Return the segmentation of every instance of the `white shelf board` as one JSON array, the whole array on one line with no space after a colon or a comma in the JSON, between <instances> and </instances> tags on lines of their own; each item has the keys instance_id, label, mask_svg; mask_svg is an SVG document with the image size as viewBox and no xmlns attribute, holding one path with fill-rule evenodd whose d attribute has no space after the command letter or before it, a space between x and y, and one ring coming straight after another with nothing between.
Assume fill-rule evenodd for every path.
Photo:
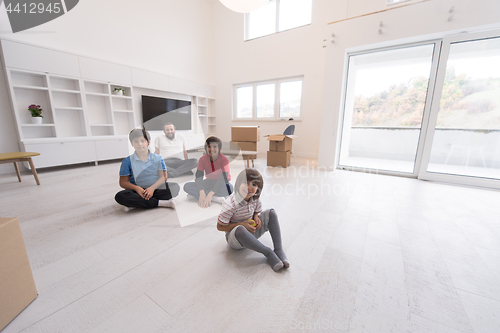
<instances>
[{"instance_id":1,"label":"white shelf board","mask_svg":"<svg viewBox=\"0 0 500 333\"><path fill-rule=\"evenodd\" d=\"M110 94L104 93L87 92L86 92L85 95L101 96L110 96Z\"/></svg>"},{"instance_id":2,"label":"white shelf board","mask_svg":"<svg viewBox=\"0 0 500 333\"><path fill-rule=\"evenodd\" d=\"M47 87L34 86L20 85L13 85L14 88L28 89L39 90L47 91L50 89Z\"/></svg>"},{"instance_id":3,"label":"white shelf board","mask_svg":"<svg viewBox=\"0 0 500 333\"><path fill-rule=\"evenodd\" d=\"M60 106L62 107L55 106L54 109L57 110L83 110L83 107L68 107Z\"/></svg>"},{"instance_id":4,"label":"white shelf board","mask_svg":"<svg viewBox=\"0 0 500 333\"><path fill-rule=\"evenodd\" d=\"M75 94L80 94L81 92L82 91L75 90L59 89L53 89L52 87L51 91L54 92L70 93Z\"/></svg>"},{"instance_id":5,"label":"white shelf board","mask_svg":"<svg viewBox=\"0 0 500 333\"><path fill-rule=\"evenodd\" d=\"M112 94L110 95L114 98L130 99L132 99L132 97L130 96L116 95Z\"/></svg>"},{"instance_id":6,"label":"white shelf board","mask_svg":"<svg viewBox=\"0 0 500 333\"><path fill-rule=\"evenodd\" d=\"M26 127L45 127L56 126L53 124L21 124L21 126Z\"/></svg>"}]
</instances>

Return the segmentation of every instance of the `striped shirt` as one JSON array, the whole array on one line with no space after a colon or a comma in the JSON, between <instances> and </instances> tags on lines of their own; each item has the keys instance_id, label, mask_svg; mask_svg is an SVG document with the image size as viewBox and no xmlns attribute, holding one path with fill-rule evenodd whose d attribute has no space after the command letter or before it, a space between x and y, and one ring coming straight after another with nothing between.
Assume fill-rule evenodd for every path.
<instances>
[{"instance_id":1,"label":"striped shirt","mask_svg":"<svg viewBox=\"0 0 500 333\"><path fill-rule=\"evenodd\" d=\"M247 202L241 197L237 191L234 191L223 203L221 212L218 217L218 223L225 226L230 223L234 223L243 222L253 218L253 214L262 212L262 205L260 200L252 198Z\"/></svg>"}]
</instances>

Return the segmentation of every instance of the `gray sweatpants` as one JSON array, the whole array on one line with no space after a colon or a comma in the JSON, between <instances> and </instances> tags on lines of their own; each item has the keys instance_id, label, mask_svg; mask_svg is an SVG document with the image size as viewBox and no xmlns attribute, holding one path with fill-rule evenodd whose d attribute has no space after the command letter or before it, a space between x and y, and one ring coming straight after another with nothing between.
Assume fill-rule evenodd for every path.
<instances>
[{"instance_id":1,"label":"gray sweatpants","mask_svg":"<svg viewBox=\"0 0 500 333\"><path fill-rule=\"evenodd\" d=\"M260 238L263 234L269 230L268 226L269 222L269 213L271 209L266 209L268 210L265 210L259 214L259 218L261 219L262 225L260 229L258 230L253 234L256 239ZM235 230L238 228L245 228L241 225L234 228L229 232L226 233L226 240L229 246L234 249L238 250L244 248L238 241L236 238L235 234Z\"/></svg>"}]
</instances>

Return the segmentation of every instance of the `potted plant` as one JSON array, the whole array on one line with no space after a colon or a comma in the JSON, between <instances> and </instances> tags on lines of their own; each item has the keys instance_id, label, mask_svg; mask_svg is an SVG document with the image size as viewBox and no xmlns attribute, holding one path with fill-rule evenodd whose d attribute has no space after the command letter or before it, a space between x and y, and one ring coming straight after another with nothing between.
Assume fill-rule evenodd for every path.
<instances>
[{"instance_id":1,"label":"potted plant","mask_svg":"<svg viewBox=\"0 0 500 333\"><path fill-rule=\"evenodd\" d=\"M37 124L41 124L43 116L41 115L42 111L42 107L41 109L40 105L35 105L33 104L28 107L28 109L31 114L32 123Z\"/></svg>"},{"instance_id":2,"label":"potted plant","mask_svg":"<svg viewBox=\"0 0 500 333\"><path fill-rule=\"evenodd\" d=\"M125 95L125 91L124 89L119 87L116 87L114 88L112 93L115 95L117 95L121 96Z\"/></svg>"}]
</instances>

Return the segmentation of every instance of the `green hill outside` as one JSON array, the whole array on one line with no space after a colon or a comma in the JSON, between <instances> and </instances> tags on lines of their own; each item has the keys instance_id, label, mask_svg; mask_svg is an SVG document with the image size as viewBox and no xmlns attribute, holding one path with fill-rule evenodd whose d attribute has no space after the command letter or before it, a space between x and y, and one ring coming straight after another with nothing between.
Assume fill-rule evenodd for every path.
<instances>
[{"instance_id":1,"label":"green hill outside","mask_svg":"<svg viewBox=\"0 0 500 333\"><path fill-rule=\"evenodd\" d=\"M500 79L479 79L475 80L468 78L463 74L456 75L453 68L448 68L442 93L436 128L456 128L485 130L486 129L500 129ZM427 79L423 77L413 78L408 84L394 85L384 91L369 97L355 96L354 100L353 121L353 126L383 127L401 127L420 128L428 84Z\"/></svg>"}]
</instances>

